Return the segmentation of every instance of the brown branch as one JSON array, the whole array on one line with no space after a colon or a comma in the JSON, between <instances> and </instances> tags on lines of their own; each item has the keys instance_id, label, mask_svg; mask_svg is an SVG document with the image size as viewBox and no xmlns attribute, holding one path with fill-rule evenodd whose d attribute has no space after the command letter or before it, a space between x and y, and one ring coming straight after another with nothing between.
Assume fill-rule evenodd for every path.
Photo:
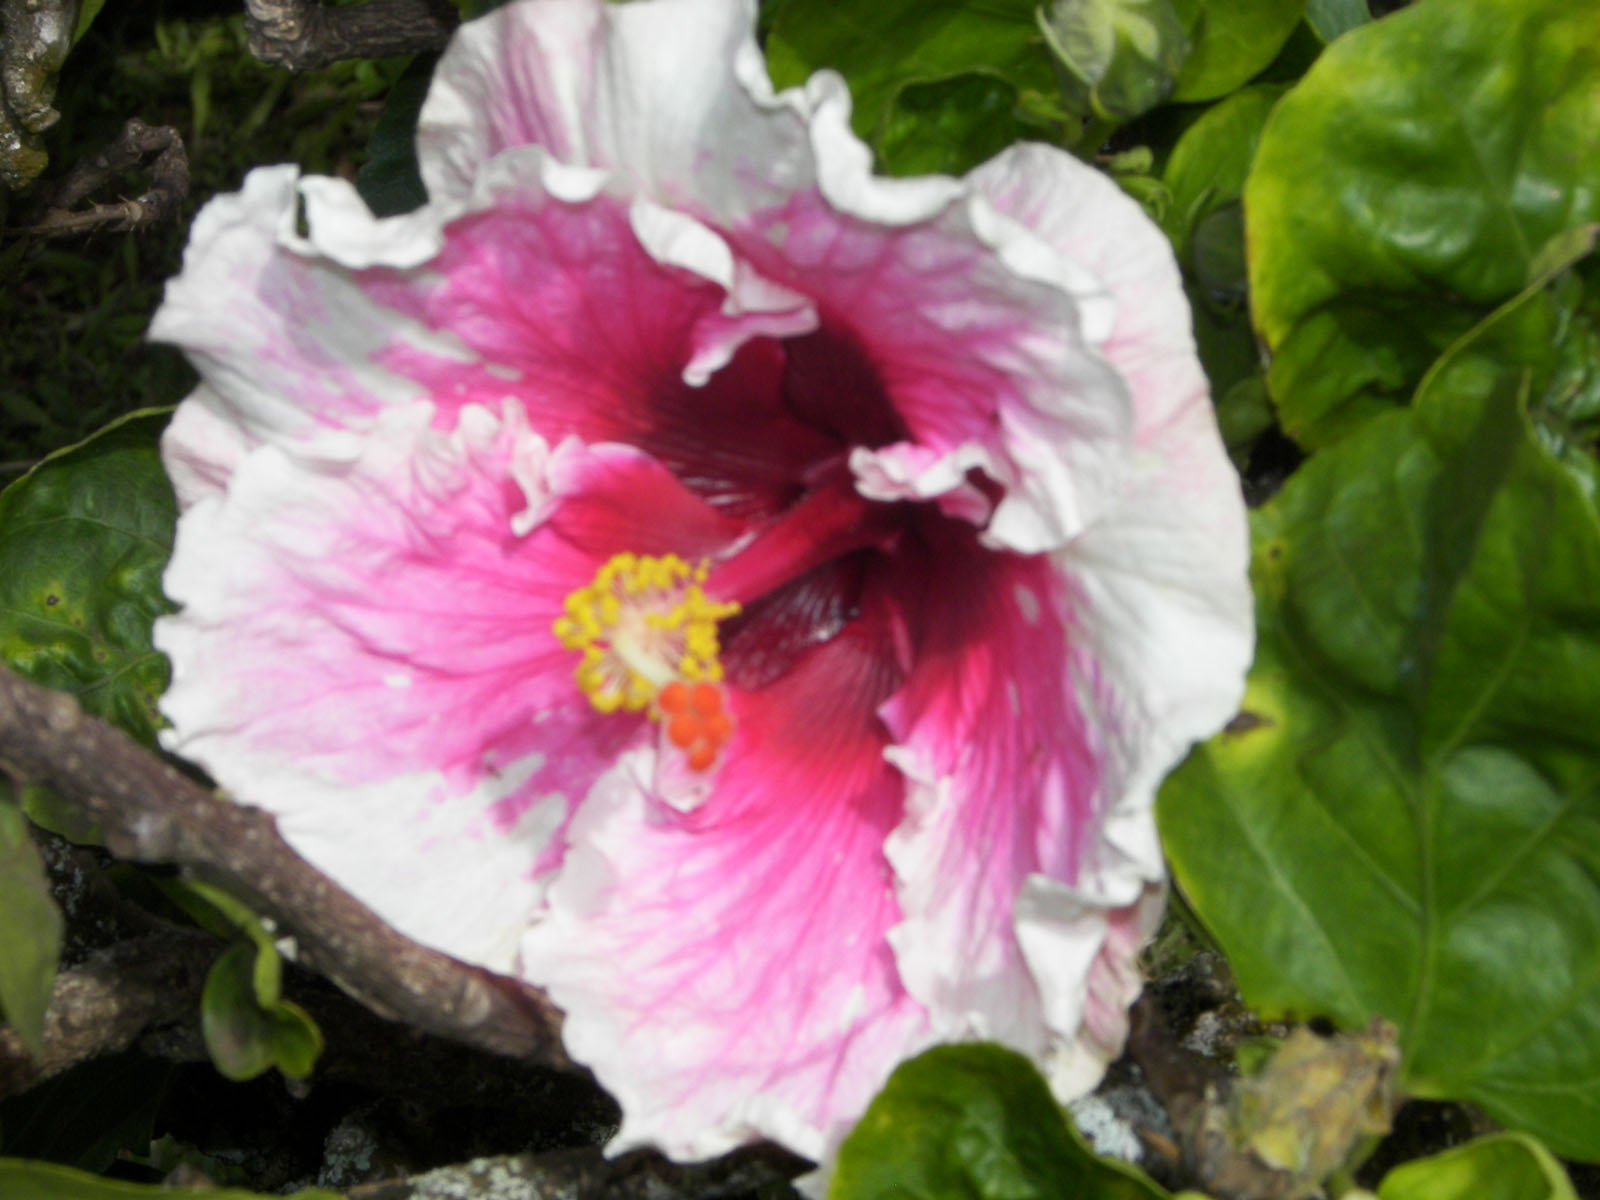
<instances>
[{"instance_id":1,"label":"brown branch","mask_svg":"<svg viewBox=\"0 0 1600 1200\"><path fill-rule=\"evenodd\" d=\"M350 58L377 58L443 49L459 20L448 0L371 0L352 7L324 8L315 0L245 0L248 42L251 52L260 60L302 71Z\"/></svg>"},{"instance_id":2,"label":"brown branch","mask_svg":"<svg viewBox=\"0 0 1600 1200\"><path fill-rule=\"evenodd\" d=\"M39 687L0 666L0 766L20 777L50 785L102 831L107 849L124 860L170 863L233 890L295 937L301 961L331 978L380 1015L490 1051L557 1067L572 1066L560 1044L560 1014L542 993L521 983L460 962L403 937L296 854L282 839L268 814L220 798L104 722L84 714L71 696Z\"/></svg>"},{"instance_id":3,"label":"brown branch","mask_svg":"<svg viewBox=\"0 0 1600 1200\"><path fill-rule=\"evenodd\" d=\"M175 928L120 943L91 955L81 965L56 975L46 1016L43 1056L32 1059L13 1030L0 1027L0 1099L17 1094L79 1062L125 1049L150 1027L171 1022L194 1022L206 973L219 952L219 940L205 932Z\"/></svg>"},{"instance_id":4,"label":"brown branch","mask_svg":"<svg viewBox=\"0 0 1600 1200\"><path fill-rule=\"evenodd\" d=\"M121 134L99 152L76 163L42 198L43 214L28 232L47 237L68 236L98 232L127 232L175 219L190 188L189 165L180 133L171 126L150 127L134 117L127 121ZM151 187L136 199L94 205L86 210L73 211L85 198L151 157Z\"/></svg>"}]
</instances>

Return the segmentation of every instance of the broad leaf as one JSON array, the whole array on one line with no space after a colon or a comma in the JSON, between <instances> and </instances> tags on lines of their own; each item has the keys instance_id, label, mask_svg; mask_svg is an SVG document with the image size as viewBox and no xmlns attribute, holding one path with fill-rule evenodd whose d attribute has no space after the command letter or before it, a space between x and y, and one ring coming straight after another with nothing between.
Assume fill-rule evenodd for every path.
<instances>
[{"instance_id":1,"label":"broad leaf","mask_svg":"<svg viewBox=\"0 0 1600 1200\"><path fill-rule=\"evenodd\" d=\"M1162 791L1158 816L1179 884L1227 952L1247 999L1268 1013L1329 1014L1351 1028L1380 1013L1399 1027L1404 1092L1470 1100L1571 1157L1600 1157L1600 722L1600 523L1589 451L1561 440L1570 323L1555 319L1560 280L1525 291L1450 352L1419 389L1414 408L1386 413L1304 466L1254 523L1259 642L1241 719L1195 754Z\"/></svg>"},{"instance_id":2,"label":"broad leaf","mask_svg":"<svg viewBox=\"0 0 1600 1200\"><path fill-rule=\"evenodd\" d=\"M146 744L152 744L160 721L155 705L169 678L167 660L152 648L151 629L155 617L172 609L161 592L161 576L170 554L177 513L172 491L160 464L156 441L168 417L165 411L133 413L74 447L52 455L0 495L0 660L39 684L73 693L88 712L109 719Z\"/></svg>"},{"instance_id":3,"label":"broad leaf","mask_svg":"<svg viewBox=\"0 0 1600 1200\"><path fill-rule=\"evenodd\" d=\"M0 799L0 1016L18 1035L27 1049L35 1055L42 1053L44 1024L62 939L63 919L50 891L49 883L23 816L13 804Z\"/></svg>"},{"instance_id":4,"label":"broad leaf","mask_svg":"<svg viewBox=\"0 0 1600 1200\"><path fill-rule=\"evenodd\" d=\"M1519 1134L1501 1134L1477 1140L1428 1158L1410 1162L1388 1172L1377 1191L1380 1200L1577 1200L1577 1195L1562 1165L1537 1141Z\"/></svg>"},{"instance_id":5,"label":"broad leaf","mask_svg":"<svg viewBox=\"0 0 1600 1200\"><path fill-rule=\"evenodd\" d=\"M1244 197L1251 256L1250 284L1257 325L1272 355L1269 385L1287 432L1309 448L1327 445L1408 396L1438 353L1528 282L1537 250L1559 232L1600 218L1600 128L1594 100L1600 85L1600 5L1559 0L1424 0L1404 10L1339 37L1281 102L1267 125Z\"/></svg>"},{"instance_id":6,"label":"broad leaf","mask_svg":"<svg viewBox=\"0 0 1600 1200\"><path fill-rule=\"evenodd\" d=\"M1203 101L1225 96L1247 82L1275 58L1300 20L1306 0L1202 0L1198 19L1192 30L1192 49L1177 79L1173 99L1185 102Z\"/></svg>"},{"instance_id":7,"label":"broad leaf","mask_svg":"<svg viewBox=\"0 0 1600 1200\"><path fill-rule=\"evenodd\" d=\"M1068 1196L1092 1200L1157 1200L1167 1194L1130 1167L1095 1157L1071 1130L1047 1086L1030 1061L1015 1052L991 1043L939 1046L898 1067L842 1145L828 1195L831 1200L929 1200L960 1197L975 1200L1054 1200Z\"/></svg>"}]
</instances>

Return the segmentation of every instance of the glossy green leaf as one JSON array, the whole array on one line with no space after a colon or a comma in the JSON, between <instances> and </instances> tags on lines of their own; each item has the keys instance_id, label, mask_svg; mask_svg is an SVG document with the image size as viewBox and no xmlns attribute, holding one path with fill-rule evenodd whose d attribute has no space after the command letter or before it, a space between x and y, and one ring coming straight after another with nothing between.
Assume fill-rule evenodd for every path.
<instances>
[{"instance_id":1,"label":"glossy green leaf","mask_svg":"<svg viewBox=\"0 0 1600 1200\"><path fill-rule=\"evenodd\" d=\"M1578 1200L1571 1181L1559 1162L1538 1141L1519 1134L1501 1134L1480 1139L1427 1158L1408 1163L1389 1171L1377 1189L1379 1200Z\"/></svg>"},{"instance_id":2,"label":"glossy green leaf","mask_svg":"<svg viewBox=\"0 0 1600 1200\"><path fill-rule=\"evenodd\" d=\"M1559 318L1559 278L1520 294L1448 354L1427 377L1412 408L1387 413L1308 462L1254 521L1259 643L1241 718L1175 772L1158 803L1163 836L1183 891L1224 948L1248 1000L1270 1014L1328 1014L1352 1028L1379 1013L1399 1026L1403 1090L1415 1095L1467 1099L1573 1157L1600 1157L1600 722L1600 523L1593 480L1578 464L1589 452L1561 438L1566 343L1574 325Z\"/></svg>"},{"instance_id":3,"label":"glossy green leaf","mask_svg":"<svg viewBox=\"0 0 1600 1200\"><path fill-rule=\"evenodd\" d=\"M370 209L378 216L391 216L415 210L428 201L416 156L415 141L418 118L430 84L437 54L420 54L415 56L393 85L367 146L367 158L356 174L355 185Z\"/></svg>"},{"instance_id":4,"label":"glossy green leaf","mask_svg":"<svg viewBox=\"0 0 1600 1200\"><path fill-rule=\"evenodd\" d=\"M937 1046L898 1068L841 1146L828 1200L1056 1200L1067 1196L1093 1200L1157 1200L1167 1194L1130 1167L1094 1156L1071 1129L1041 1076L1027 1058L993 1043Z\"/></svg>"},{"instance_id":5,"label":"glossy green leaf","mask_svg":"<svg viewBox=\"0 0 1600 1200\"><path fill-rule=\"evenodd\" d=\"M7 1200L164 1200L186 1197L207 1200L257 1200L260 1194L240 1189L178 1189L105 1179L63 1166L12 1159L0 1159L0 1195ZM338 1193L314 1188L293 1192L289 1200L344 1200Z\"/></svg>"},{"instance_id":6,"label":"glossy green leaf","mask_svg":"<svg viewBox=\"0 0 1600 1200\"><path fill-rule=\"evenodd\" d=\"M48 879L21 812L13 804L0 800L0 1015L33 1054L42 1054L44 1023L62 939L63 925L62 915L51 894Z\"/></svg>"},{"instance_id":7,"label":"glossy green leaf","mask_svg":"<svg viewBox=\"0 0 1600 1200\"><path fill-rule=\"evenodd\" d=\"M1186 17L1192 17L1191 2L1180 5L1173 0L1048 0L1039 8L1039 25L1056 60L1064 102L1078 116L1121 123L1150 110L1171 95L1191 50Z\"/></svg>"},{"instance_id":8,"label":"glossy green leaf","mask_svg":"<svg viewBox=\"0 0 1600 1200\"><path fill-rule=\"evenodd\" d=\"M276 954L261 955L253 944L241 942L225 951L208 974L201 1002L202 1035L216 1069L232 1080L250 1079L273 1067L294 1078L308 1077L322 1049L321 1033L302 1008L279 996L279 968ZM270 958L270 965L263 971L261 957Z\"/></svg>"},{"instance_id":9,"label":"glossy green leaf","mask_svg":"<svg viewBox=\"0 0 1600 1200\"><path fill-rule=\"evenodd\" d=\"M854 102L853 123L858 133L876 149L890 124L892 111L903 89L977 73L1004 85L1025 105L1029 96L1054 96L1056 83L1043 36L1035 20L1035 0L998 0L978 6L962 0L876 0L842 3L837 0L782 0L773 6L766 49L773 82L780 87L797 85L823 66L839 71L849 84Z\"/></svg>"},{"instance_id":10,"label":"glossy green leaf","mask_svg":"<svg viewBox=\"0 0 1600 1200\"><path fill-rule=\"evenodd\" d=\"M1245 193L1252 298L1257 326L1273 356L1268 379L1286 431L1308 448L1327 445L1408 396L1437 354L1528 281L1535 254L1554 234L1600 218L1600 127L1594 98L1600 86L1600 5L1557 0L1421 0L1413 6L1339 37L1279 104L1267 125Z\"/></svg>"},{"instance_id":11,"label":"glossy green leaf","mask_svg":"<svg viewBox=\"0 0 1600 1200\"><path fill-rule=\"evenodd\" d=\"M109 719L146 744L152 744L160 721L155 705L169 678L167 660L152 648L151 629L155 617L172 609L161 592L161 576L170 553L176 517L173 493L160 464L156 443L168 417L165 411L135 413L116 422L79 445L52 455L0 495L0 660L39 684L73 693L88 712Z\"/></svg>"},{"instance_id":12,"label":"glossy green leaf","mask_svg":"<svg viewBox=\"0 0 1600 1200\"><path fill-rule=\"evenodd\" d=\"M1300 20L1306 0L1202 0L1198 19L1191 30L1192 48L1176 81L1173 99L1185 102L1209 100L1224 96L1248 82L1277 56Z\"/></svg>"}]
</instances>

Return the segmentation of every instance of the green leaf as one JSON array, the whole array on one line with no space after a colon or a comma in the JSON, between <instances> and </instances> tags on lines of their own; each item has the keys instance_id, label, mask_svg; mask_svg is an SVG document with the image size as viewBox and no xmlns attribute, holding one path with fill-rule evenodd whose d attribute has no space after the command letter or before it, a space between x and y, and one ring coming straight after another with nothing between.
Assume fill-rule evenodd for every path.
<instances>
[{"instance_id":1,"label":"green leaf","mask_svg":"<svg viewBox=\"0 0 1600 1200\"><path fill-rule=\"evenodd\" d=\"M74 28L72 42L75 46L82 38L104 7L106 0L81 0Z\"/></svg>"},{"instance_id":2,"label":"green leaf","mask_svg":"<svg viewBox=\"0 0 1600 1200\"><path fill-rule=\"evenodd\" d=\"M1556 1158L1535 1140L1519 1134L1500 1134L1480 1139L1425 1159L1410 1162L1389 1171L1377 1189L1380 1200L1578 1200L1571 1181Z\"/></svg>"},{"instance_id":3,"label":"green leaf","mask_svg":"<svg viewBox=\"0 0 1600 1200\"><path fill-rule=\"evenodd\" d=\"M961 175L1025 136L1048 136L1048 128L1018 110L1016 89L993 75L969 73L945 80L909 85L902 89L881 130L877 148L881 169L889 174L906 176L934 173Z\"/></svg>"},{"instance_id":4,"label":"green leaf","mask_svg":"<svg viewBox=\"0 0 1600 1200\"><path fill-rule=\"evenodd\" d=\"M820 67L838 70L849 84L854 101L853 122L856 131L876 150L890 131L892 112L904 89L976 73L1006 86L1024 103L1030 94L1054 95L1057 85L1042 35L1034 17L1035 0L997 0L980 6L957 0L784 0L773 7L766 49L773 81L779 88L800 84ZM895 138L903 145L907 135L901 128Z\"/></svg>"},{"instance_id":5,"label":"green leaf","mask_svg":"<svg viewBox=\"0 0 1600 1200\"><path fill-rule=\"evenodd\" d=\"M1523 292L1444 356L1419 389L1414 408L1387 413L1308 462L1253 522L1259 643L1241 717L1189 759L1164 788L1157 810L1177 880L1228 956L1247 1000L1269 1014L1327 1014L1351 1028L1380 1013L1399 1027L1402 1090L1415 1095L1469 1100L1572 1157L1600 1157L1600 724L1600 520L1589 452L1561 439L1567 322L1559 320L1558 277Z\"/></svg>"},{"instance_id":6,"label":"green leaf","mask_svg":"<svg viewBox=\"0 0 1600 1200\"><path fill-rule=\"evenodd\" d=\"M1319 39L1324 43L1331 42L1337 37L1372 20L1367 0L1306 0L1305 17L1308 24Z\"/></svg>"},{"instance_id":7,"label":"green leaf","mask_svg":"<svg viewBox=\"0 0 1600 1200\"><path fill-rule=\"evenodd\" d=\"M1045 1083L1028 1059L993 1043L938 1046L899 1067L841 1146L828 1200L1031 1200L1056 1200L1067 1196L1096 1200L1157 1200L1167 1194L1130 1167L1095 1157L1071 1129Z\"/></svg>"},{"instance_id":8,"label":"green leaf","mask_svg":"<svg viewBox=\"0 0 1600 1200\"><path fill-rule=\"evenodd\" d=\"M0 1013L32 1055L42 1055L44 1024L62 939L63 919L50 891L49 882L22 815L13 804L0 800Z\"/></svg>"},{"instance_id":9,"label":"green leaf","mask_svg":"<svg viewBox=\"0 0 1600 1200\"><path fill-rule=\"evenodd\" d=\"M395 81L367 146L367 160L357 171L355 183L358 191L376 216L392 216L412 211L428 202L416 156L415 143L417 123L438 56L434 54L418 54Z\"/></svg>"},{"instance_id":10,"label":"green leaf","mask_svg":"<svg viewBox=\"0 0 1600 1200\"><path fill-rule=\"evenodd\" d=\"M1166 229L1181 256L1186 253L1193 228L1209 213L1239 201L1269 113L1287 89L1282 85L1263 84L1246 88L1211 107L1186 130L1174 146L1162 174L1172 199Z\"/></svg>"},{"instance_id":11,"label":"green leaf","mask_svg":"<svg viewBox=\"0 0 1600 1200\"><path fill-rule=\"evenodd\" d=\"M1246 88L1211 107L1186 130L1174 146L1162 176L1171 200L1164 224L1185 270L1198 350L1212 388L1227 445L1237 464L1243 467L1256 438L1274 423L1261 375L1261 358L1245 304L1247 291L1240 196L1266 118L1286 89L1281 85L1262 84Z\"/></svg>"},{"instance_id":12,"label":"green leaf","mask_svg":"<svg viewBox=\"0 0 1600 1200\"><path fill-rule=\"evenodd\" d=\"M1191 14L1192 0L1180 6L1172 0L1051 0L1039 8L1038 21L1056 61L1064 102L1078 115L1119 124L1150 110L1169 97L1192 50L1185 17Z\"/></svg>"},{"instance_id":13,"label":"green leaf","mask_svg":"<svg viewBox=\"0 0 1600 1200\"><path fill-rule=\"evenodd\" d=\"M153 619L172 609L161 592L161 576L170 554L177 513L171 487L160 465L156 442L169 414L144 410L121 419L82 443L50 456L0 495L0 659L38 684L73 693L87 711L112 721L149 746L160 723L155 704L170 678L167 661L151 645Z\"/></svg>"},{"instance_id":14,"label":"green leaf","mask_svg":"<svg viewBox=\"0 0 1600 1200\"><path fill-rule=\"evenodd\" d=\"M1536 253L1554 234L1600 218L1600 127L1593 98L1600 87L1600 6L1560 0L1424 0L1337 39L1279 105L1267 125L1245 193L1254 319L1273 357L1267 379L1287 432L1310 449L1328 444L1406 398L1437 354L1525 284Z\"/></svg>"},{"instance_id":15,"label":"green leaf","mask_svg":"<svg viewBox=\"0 0 1600 1200\"><path fill-rule=\"evenodd\" d=\"M213 1063L222 1074L237 1081L252 1078L275 1066L287 1076L302 1079L310 1074L322 1049L321 1033L303 1009L279 996L278 955L270 953L270 965L263 970L257 946L242 941L226 950L208 973L201 1004L202 1034Z\"/></svg>"},{"instance_id":16,"label":"green leaf","mask_svg":"<svg viewBox=\"0 0 1600 1200\"><path fill-rule=\"evenodd\" d=\"M1227 95L1251 79L1277 56L1300 20L1306 0L1201 0L1199 20L1192 31L1193 47L1178 77L1172 99L1185 102L1204 101Z\"/></svg>"},{"instance_id":17,"label":"green leaf","mask_svg":"<svg viewBox=\"0 0 1600 1200\"><path fill-rule=\"evenodd\" d=\"M0 1195L9 1200L164 1200L188 1196L202 1200L256 1200L258 1193L237 1189L175 1189L160 1185L147 1185L100 1178L68 1167L13 1159L0 1159ZM338 1193L313 1188L294 1192L289 1200L344 1200Z\"/></svg>"}]
</instances>

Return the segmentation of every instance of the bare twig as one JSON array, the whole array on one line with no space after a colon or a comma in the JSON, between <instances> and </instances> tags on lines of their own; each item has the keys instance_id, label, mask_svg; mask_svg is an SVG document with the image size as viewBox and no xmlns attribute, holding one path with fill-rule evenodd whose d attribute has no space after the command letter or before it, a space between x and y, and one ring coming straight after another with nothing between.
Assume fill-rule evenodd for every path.
<instances>
[{"instance_id":1,"label":"bare twig","mask_svg":"<svg viewBox=\"0 0 1600 1200\"><path fill-rule=\"evenodd\" d=\"M14 1032L0 1026L0 1098L19 1094L35 1084L87 1059L125 1049L151 1026L169 1022L194 1022L206 972L219 951L218 939L202 931L174 928L123 942L93 954L79 966L59 973L54 982L44 1030L44 1055L32 1059Z\"/></svg>"},{"instance_id":2,"label":"bare twig","mask_svg":"<svg viewBox=\"0 0 1600 1200\"><path fill-rule=\"evenodd\" d=\"M315 0L244 0L250 51L259 59L301 71L349 58L376 58L442 49L458 22L457 13L446 0L372 0L354 7L324 8Z\"/></svg>"},{"instance_id":3,"label":"bare twig","mask_svg":"<svg viewBox=\"0 0 1600 1200\"><path fill-rule=\"evenodd\" d=\"M172 126L150 126L135 118L130 118L117 138L93 156L80 161L43 196L44 213L28 232L43 236L68 236L96 232L126 232L158 224L176 217L190 186L188 161L180 133ZM73 211L84 199L153 155L150 189L135 199L93 205L85 210Z\"/></svg>"},{"instance_id":4,"label":"bare twig","mask_svg":"<svg viewBox=\"0 0 1600 1200\"><path fill-rule=\"evenodd\" d=\"M124 860L171 863L235 891L295 936L303 962L333 979L380 1015L497 1053L559 1067L571 1066L560 1044L560 1014L540 991L463 963L406 939L308 864L283 841L269 815L219 798L106 723L84 714L72 697L36 686L0 666L0 765L18 776L49 784L102 831L107 849Z\"/></svg>"}]
</instances>

